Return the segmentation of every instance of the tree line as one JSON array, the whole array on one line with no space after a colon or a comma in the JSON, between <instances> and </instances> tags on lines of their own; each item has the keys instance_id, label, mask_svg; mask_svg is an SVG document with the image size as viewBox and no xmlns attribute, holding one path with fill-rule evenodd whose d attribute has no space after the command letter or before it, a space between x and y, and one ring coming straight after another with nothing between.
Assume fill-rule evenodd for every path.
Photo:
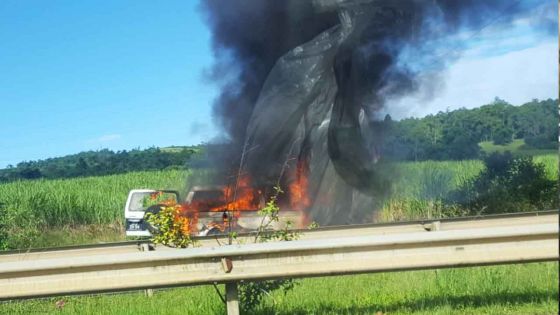
<instances>
[{"instance_id":1,"label":"tree line","mask_svg":"<svg viewBox=\"0 0 560 315\"><path fill-rule=\"evenodd\" d=\"M496 97L493 103L472 109L461 109L439 113L421 118L409 118L394 122L388 114L376 127L377 141L382 156L389 157L399 160L454 160L478 158L481 154L480 141L490 141L498 145L505 145L510 143L515 139L524 139L527 148L538 149L558 149L558 101L550 99L541 101L535 100L519 106L514 106Z\"/></svg>"},{"instance_id":2,"label":"tree line","mask_svg":"<svg viewBox=\"0 0 560 315\"><path fill-rule=\"evenodd\" d=\"M557 100L534 100L520 106L514 106L497 98L490 104L472 109L461 109L443 112L421 118L408 118L394 121L388 114L382 121L372 123L373 131L372 140L381 156L396 160L449 160L472 159L481 157L480 141L491 141L495 144L507 144L516 139L524 139L526 146L536 149L557 149L558 126L558 113ZM107 175L146 170L157 170L173 168L200 168L211 167L211 157L224 151L224 145L212 144L205 144L197 146L187 147L156 148L116 151L107 150L89 151L67 156L35 161L28 161L0 170L0 183L21 179L33 179L44 178L49 179Z\"/></svg>"},{"instance_id":3,"label":"tree line","mask_svg":"<svg viewBox=\"0 0 560 315\"><path fill-rule=\"evenodd\" d=\"M152 148L143 150L137 149L128 151L124 150L115 152L107 149L96 151L89 151L76 154L42 160L21 162L14 166L8 166L7 168L0 170L0 182L6 182L21 179L36 179L43 178L47 179L68 178L86 176L98 176L125 173L135 171L168 169L173 168L186 168L188 162L192 155L200 150L196 147L177 147L168 149Z\"/></svg>"}]
</instances>

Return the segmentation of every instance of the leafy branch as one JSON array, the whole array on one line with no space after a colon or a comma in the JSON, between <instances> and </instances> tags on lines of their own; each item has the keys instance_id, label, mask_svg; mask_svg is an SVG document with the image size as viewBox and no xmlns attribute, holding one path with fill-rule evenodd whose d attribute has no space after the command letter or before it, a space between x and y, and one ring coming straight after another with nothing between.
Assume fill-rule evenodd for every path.
<instances>
[{"instance_id":1,"label":"leafy branch","mask_svg":"<svg viewBox=\"0 0 560 315\"><path fill-rule=\"evenodd\" d=\"M176 205L162 205L159 212L155 213L146 212L146 219L148 223L155 227L152 239L155 244L160 244L171 247L184 248L195 245L195 241L191 238L190 231L190 227L192 223L190 218L181 215L180 206Z\"/></svg>"}]
</instances>

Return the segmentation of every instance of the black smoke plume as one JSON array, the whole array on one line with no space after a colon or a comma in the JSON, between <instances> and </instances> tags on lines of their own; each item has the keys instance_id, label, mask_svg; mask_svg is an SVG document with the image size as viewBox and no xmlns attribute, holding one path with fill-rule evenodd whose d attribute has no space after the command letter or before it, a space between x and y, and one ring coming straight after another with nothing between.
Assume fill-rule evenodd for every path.
<instances>
[{"instance_id":1,"label":"black smoke plume","mask_svg":"<svg viewBox=\"0 0 560 315\"><path fill-rule=\"evenodd\" d=\"M324 224L364 221L357 213L371 207L377 192L388 186L388 179L378 162L382 157L377 149L379 113L387 98L406 95L425 87L420 83L419 75L428 70L432 72L440 70L457 53L435 54L444 38L465 30L475 31L491 26L506 27L530 7L536 7L547 1L481 0L295 0L275 1L253 0L208 0L201 3L213 35L213 48L217 60L211 75L221 86L221 93L214 105L214 114L233 145L233 150L221 156L226 169L239 164L243 151L250 150L242 164L253 177L265 182L282 174L286 160L304 161L312 181L310 192L314 201L310 214ZM454 52L461 47L449 47L449 51Z\"/></svg>"},{"instance_id":2,"label":"black smoke plume","mask_svg":"<svg viewBox=\"0 0 560 315\"><path fill-rule=\"evenodd\" d=\"M202 1L202 7L207 16L207 22L212 31L213 49L217 62L212 70L211 77L221 84L221 92L215 103L213 111L219 123L233 142L239 145L243 144L247 125L258 96L266 78L275 63L284 53L309 40L326 29L336 24L338 20L336 12L319 13L314 9L311 1L262 1L258 0L240 1L221 1ZM223 77L232 79L224 82Z\"/></svg>"}]
</instances>

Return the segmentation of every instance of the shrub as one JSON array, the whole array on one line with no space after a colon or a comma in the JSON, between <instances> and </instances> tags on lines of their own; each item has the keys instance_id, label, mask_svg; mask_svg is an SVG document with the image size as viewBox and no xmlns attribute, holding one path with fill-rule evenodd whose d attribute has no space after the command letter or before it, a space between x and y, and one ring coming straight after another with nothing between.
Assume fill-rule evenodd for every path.
<instances>
[{"instance_id":1,"label":"shrub","mask_svg":"<svg viewBox=\"0 0 560 315\"><path fill-rule=\"evenodd\" d=\"M468 210L470 214L493 213L503 213L542 210L558 207L558 182L548 179L544 164L536 163L529 157L513 157L510 152L504 153L495 153L484 159L486 169L474 178L466 181L456 190L451 193L450 203L457 203Z\"/></svg>"},{"instance_id":2,"label":"shrub","mask_svg":"<svg viewBox=\"0 0 560 315\"><path fill-rule=\"evenodd\" d=\"M162 205L159 212L155 213L146 213L147 221L156 229L152 231L153 235L153 242L156 244L160 244L171 247L184 248L194 245L194 241L190 238L190 227L191 223L189 218L181 215L180 206L176 205Z\"/></svg>"}]
</instances>

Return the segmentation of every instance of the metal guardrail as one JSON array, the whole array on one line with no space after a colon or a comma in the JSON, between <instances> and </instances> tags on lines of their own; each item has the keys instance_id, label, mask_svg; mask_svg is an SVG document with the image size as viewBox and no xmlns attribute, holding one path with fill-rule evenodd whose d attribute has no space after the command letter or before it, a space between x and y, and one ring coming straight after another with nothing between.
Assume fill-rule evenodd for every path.
<instances>
[{"instance_id":1,"label":"metal guardrail","mask_svg":"<svg viewBox=\"0 0 560 315\"><path fill-rule=\"evenodd\" d=\"M540 211L512 213L472 216L445 218L429 218L421 220L412 220L393 222L344 225L322 226L312 230L306 229L294 229L293 231L301 233L312 233L318 231L328 231L357 229L401 226L414 225L425 225L435 221L443 223L454 223L466 221L487 221L493 219L506 219L519 218L557 214L559 210L544 210ZM55 247L32 248L11 250L0 251L0 258L4 255L37 253L42 252L62 251L88 249L115 247L137 247L143 244L150 243L149 239L145 239L131 240L127 241L109 242L94 244L70 245ZM200 241L211 240L215 240L217 236L195 236L194 239ZM248 237L255 234L253 232L248 232L244 233L239 233L239 237ZM221 236L217 235L219 239L225 239L225 235Z\"/></svg>"},{"instance_id":2,"label":"metal guardrail","mask_svg":"<svg viewBox=\"0 0 560 315\"><path fill-rule=\"evenodd\" d=\"M539 217L559 214L558 209L545 211L465 217L394 222L337 226L327 226L314 229L292 230L299 234L301 239L313 239L355 235L388 234L417 231L419 232L429 230L433 222L439 222L441 230L447 230L460 229L467 225L472 227L475 223L478 227L503 226L505 219L508 224L526 225L534 221L533 217ZM102 255L122 253L129 253L141 251L144 246L154 247L147 238L138 240L96 244L77 245L43 248L34 248L6 251L0 251L0 263L8 261L15 261L89 255ZM215 246L221 243L227 243L227 235L192 237L202 247ZM248 243L253 242L255 232L239 233L237 240L241 243ZM166 247L158 246L157 250L168 250Z\"/></svg>"},{"instance_id":3,"label":"metal guardrail","mask_svg":"<svg viewBox=\"0 0 560 315\"><path fill-rule=\"evenodd\" d=\"M8 299L154 288L215 283L229 283L228 289L230 300L235 298L235 282L265 279L306 277L374 272L498 264L558 260L558 212L536 216L508 217L442 223L438 221L421 225L419 231L417 225L386 227L341 230L311 234L316 236L298 241L252 244L142 252L120 253L97 255L93 253L76 256L51 256L44 258L18 256L14 259L0 260L0 299ZM230 308L235 313L235 302Z\"/></svg>"}]
</instances>

